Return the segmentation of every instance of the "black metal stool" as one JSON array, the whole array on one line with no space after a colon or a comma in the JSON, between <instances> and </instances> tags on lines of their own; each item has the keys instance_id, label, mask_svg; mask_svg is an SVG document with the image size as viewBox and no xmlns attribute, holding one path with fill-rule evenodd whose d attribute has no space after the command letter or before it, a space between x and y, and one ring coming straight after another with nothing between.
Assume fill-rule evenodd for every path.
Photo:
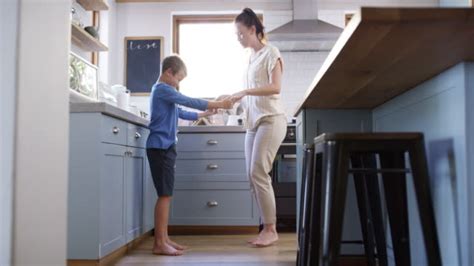
<instances>
[{"instance_id":1,"label":"black metal stool","mask_svg":"<svg viewBox=\"0 0 474 266\"><path fill-rule=\"evenodd\" d=\"M303 173L301 187L300 214L299 220L297 266L308 266L317 265L319 260L320 222L321 196L322 176L321 167L317 168L312 167L315 165L321 165L322 156L319 153L314 159L313 148L304 147ZM361 225L364 238L364 245L368 260L368 265L373 266L378 265L383 266L388 264L387 260L385 239L380 196L378 189L378 182L376 178L366 178L366 174L355 173L354 177L360 215ZM359 155L351 155L351 162L353 166L362 167L376 167L375 163L375 159L363 154ZM378 264L376 261L374 251L377 247L377 252Z\"/></svg>"},{"instance_id":2,"label":"black metal stool","mask_svg":"<svg viewBox=\"0 0 474 266\"><path fill-rule=\"evenodd\" d=\"M314 176L317 180L319 168L321 172L322 186L315 190L313 195L321 194L321 209L313 214L314 219L320 220L313 225L320 229L319 255L311 254L319 261L319 265L337 265L341 238L347 183L349 173L353 173L358 199L359 209L366 253L368 257L369 264L374 263L373 256L374 247L377 247L377 256L380 265L386 265L386 256L383 242L385 242L382 220L379 216L380 200L378 189L377 174L382 174L387 209L390 223L396 265L410 265L410 259L406 185L406 173L410 171L405 168L405 152L409 154L411 168L429 265L441 265L441 260L433 209L429 187L429 180L424 148L423 134L419 133L340 133L335 134L323 134L315 138ZM381 169L377 169L374 154L379 154Z\"/></svg>"}]
</instances>

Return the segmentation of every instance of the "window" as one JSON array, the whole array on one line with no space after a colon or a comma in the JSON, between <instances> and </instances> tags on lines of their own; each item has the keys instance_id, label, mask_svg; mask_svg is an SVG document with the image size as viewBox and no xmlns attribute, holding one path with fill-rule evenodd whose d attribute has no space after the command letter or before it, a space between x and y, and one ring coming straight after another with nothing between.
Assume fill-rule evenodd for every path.
<instances>
[{"instance_id":1,"label":"window","mask_svg":"<svg viewBox=\"0 0 474 266\"><path fill-rule=\"evenodd\" d=\"M174 19L174 52L179 54L187 65L188 75L180 84L180 92L188 96L203 98L213 98L225 94L230 94L243 89L243 72L245 65L246 52L238 42L236 34L233 20L235 16L176 16Z\"/></svg>"}]
</instances>

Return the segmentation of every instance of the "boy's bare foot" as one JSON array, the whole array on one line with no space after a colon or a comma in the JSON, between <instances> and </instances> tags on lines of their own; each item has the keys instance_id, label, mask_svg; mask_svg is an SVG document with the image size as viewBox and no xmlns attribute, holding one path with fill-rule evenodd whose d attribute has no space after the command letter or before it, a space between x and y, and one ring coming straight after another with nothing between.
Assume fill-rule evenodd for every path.
<instances>
[{"instance_id":1,"label":"boy's bare foot","mask_svg":"<svg viewBox=\"0 0 474 266\"><path fill-rule=\"evenodd\" d=\"M278 236L277 232L267 231L262 231L257 239L253 242L251 243L257 247L267 247L272 245L278 241Z\"/></svg>"},{"instance_id":2,"label":"boy's bare foot","mask_svg":"<svg viewBox=\"0 0 474 266\"><path fill-rule=\"evenodd\" d=\"M247 243L252 244L256 241L258 240L259 236L257 236L253 238L247 240Z\"/></svg>"},{"instance_id":3,"label":"boy's bare foot","mask_svg":"<svg viewBox=\"0 0 474 266\"><path fill-rule=\"evenodd\" d=\"M175 242L168 238L167 240L167 244L168 244L174 248L178 250L185 250L189 247L181 245Z\"/></svg>"},{"instance_id":4,"label":"boy's bare foot","mask_svg":"<svg viewBox=\"0 0 474 266\"><path fill-rule=\"evenodd\" d=\"M156 245L154 246L153 250L153 254L158 255L174 256L178 256L183 254L183 252L182 250L178 250L166 243L158 245Z\"/></svg>"}]
</instances>

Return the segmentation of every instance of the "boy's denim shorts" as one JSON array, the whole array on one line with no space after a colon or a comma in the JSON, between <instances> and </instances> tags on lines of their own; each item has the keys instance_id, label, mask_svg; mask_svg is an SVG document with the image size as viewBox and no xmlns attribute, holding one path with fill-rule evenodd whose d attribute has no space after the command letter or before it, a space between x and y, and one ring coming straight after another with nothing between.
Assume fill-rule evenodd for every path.
<instances>
[{"instance_id":1,"label":"boy's denim shorts","mask_svg":"<svg viewBox=\"0 0 474 266\"><path fill-rule=\"evenodd\" d=\"M176 149L175 145L173 145L167 149L147 148L147 155L154 184L155 188L157 192L158 196L172 196L174 187L175 163L177 155Z\"/></svg>"}]
</instances>

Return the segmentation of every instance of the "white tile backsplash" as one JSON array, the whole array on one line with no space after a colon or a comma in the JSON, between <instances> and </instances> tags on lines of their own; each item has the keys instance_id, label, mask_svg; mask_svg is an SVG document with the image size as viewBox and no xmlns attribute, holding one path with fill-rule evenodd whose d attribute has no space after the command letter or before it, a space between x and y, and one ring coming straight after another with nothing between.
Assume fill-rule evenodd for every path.
<instances>
[{"instance_id":1,"label":"white tile backsplash","mask_svg":"<svg viewBox=\"0 0 474 266\"><path fill-rule=\"evenodd\" d=\"M309 87L319 69L329 53L329 51L323 52L281 52L284 63L284 69L282 83L282 90L281 92L283 105L288 116L292 116L297 107L301 102L305 93Z\"/></svg>"}]
</instances>

